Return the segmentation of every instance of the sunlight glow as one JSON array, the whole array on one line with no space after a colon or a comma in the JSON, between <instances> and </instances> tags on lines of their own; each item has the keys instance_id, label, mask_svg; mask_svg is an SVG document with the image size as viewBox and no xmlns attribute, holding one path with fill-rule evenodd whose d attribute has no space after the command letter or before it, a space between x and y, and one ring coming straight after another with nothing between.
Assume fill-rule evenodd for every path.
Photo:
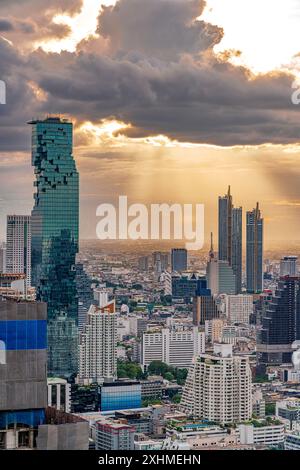
<instances>
[{"instance_id":1,"label":"sunlight glow","mask_svg":"<svg viewBox=\"0 0 300 470\"><path fill-rule=\"evenodd\" d=\"M97 37L96 31L98 24L98 17L102 6L107 6L114 5L117 0L83 0L83 5L80 13L72 17L71 17L66 14L54 16L52 21L56 24L69 26L71 33L66 37L62 39L58 39L36 43L35 48L41 47L45 52L54 52L59 53L63 51L75 52L78 44L83 40L92 37Z\"/></svg>"}]
</instances>

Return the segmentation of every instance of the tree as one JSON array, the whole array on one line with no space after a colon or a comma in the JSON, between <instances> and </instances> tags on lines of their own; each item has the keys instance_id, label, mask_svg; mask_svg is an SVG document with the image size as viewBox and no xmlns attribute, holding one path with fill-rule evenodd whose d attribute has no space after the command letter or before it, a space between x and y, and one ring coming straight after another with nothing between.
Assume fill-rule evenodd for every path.
<instances>
[{"instance_id":1,"label":"tree","mask_svg":"<svg viewBox=\"0 0 300 470\"><path fill-rule=\"evenodd\" d=\"M171 372L167 372L164 374L164 378L169 381L173 381L174 380L174 376Z\"/></svg>"}]
</instances>

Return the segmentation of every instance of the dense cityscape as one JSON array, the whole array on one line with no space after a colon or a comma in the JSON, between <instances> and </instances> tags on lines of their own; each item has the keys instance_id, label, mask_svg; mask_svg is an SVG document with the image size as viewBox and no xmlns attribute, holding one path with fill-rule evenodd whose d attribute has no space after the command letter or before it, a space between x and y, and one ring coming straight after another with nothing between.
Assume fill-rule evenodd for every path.
<instances>
[{"instance_id":1,"label":"dense cityscape","mask_svg":"<svg viewBox=\"0 0 300 470\"><path fill-rule=\"evenodd\" d=\"M202 251L187 251L183 242L173 241L152 243L90 240L81 240L79 230L79 176L73 154L73 123L56 115L29 122L32 129L32 163L35 175L33 210L29 215L7 214L6 235L0 250L0 449L81 450L266 450L300 450L300 278L295 250L266 259L264 248L264 231L266 223L258 201L246 211L234 205L235 195L230 185L215 203L218 208L218 234L212 234Z\"/></svg>"}]
</instances>

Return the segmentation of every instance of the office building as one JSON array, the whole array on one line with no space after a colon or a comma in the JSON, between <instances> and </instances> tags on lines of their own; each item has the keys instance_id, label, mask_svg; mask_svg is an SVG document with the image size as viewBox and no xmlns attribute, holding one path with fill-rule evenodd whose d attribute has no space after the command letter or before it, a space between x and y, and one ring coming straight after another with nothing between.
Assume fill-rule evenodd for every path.
<instances>
[{"instance_id":1,"label":"office building","mask_svg":"<svg viewBox=\"0 0 300 470\"><path fill-rule=\"evenodd\" d=\"M207 288L206 280L203 280L197 290L195 296L193 300L193 324L196 326L205 325L205 321L214 319L220 317L220 312L215 300L211 293L210 289Z\"/></svg>"},{"instance_id":2,"label":"office building","mask_svg":"<svg viewBox=\"0 0 300 470\"><path fill-rule=\"evenodd\" d=\"M78 368L78 329L75 320L62 315L49 321L47 330L48 336L48 376L53 377L58 377L71 378L74 373Z\"/></svg>"},{"instance_id":3,"label":"office building","mask_svg":"<svg viewBox=\"0 0 300 470\"><path fill-rule=\"evenodd\" d=\"M237 292L236 287L236 276L232 268L227 261L222 261L215 258L210 260L207 264L207 269L206 273L207 283L208 288L211 290L212 295L227 294L231 294L233 295Z\"/></svg>"},{"instance_id":4,"label":"office building","mask_svg":"<svg viewBox=\"0 0 300 470\"><path fill-rule=\"evenodd\" d=\"M182 396L181 405L183 411L193 417L217 423L224 424L237 423L249 420L252 415L251 376L251 371L247 357L234 356L232 353L232 345L214 344L214 354L202 354L196 358L190 368Z\"/></svg>"},{"instance_id":5,"label":"office building","mask_svg":"<svg viewBox=\"0 0 300 470\"><path fill-rule=\"evenodd\" d=\"M213 343L218 342L222 342L223 329L224 325L224 320L216 318L217 319L207 320L205 322L205 332L206 340L209 342Z\"/></svg>"},{"instance_id":6,"label":"office building","mask_svg":"<svg viewBox=\"0 0 300 470\"><path fill-rule=\"evenodd\" d=\"M126 424L117 420L102 419L96 423L96 450L116 450L120 451L125 450L134 450L134 435L136 431L134 426Z\"/></svg>"},{"instance_id":7,"label":"office building","mask_svg":"<svg viewBox=\"0 0 300 470\"><path fill-rule=\"evenodd\" d=\"M76 263L76 285L78 301L78 330L81 334L87 321L87 314L89 309L91 305L94 301L94 295L93 290L91 286L92 285L92 281L85 271L84 266L80 263Z\"/></svg>"},{"instance_id":8,"label":"office building","mask_svg":"<svg viewBox=\"0 0 300 470\"><path fill-rule=\"evenodd\" d=\"M140 408L142 404L141 382L117 381L115 382L104 382L100 387L100 408L102 412L109 411L122 410Z\"/></svg>"},{"instance_id":9,"label":"office building","mask_svg":"<svg viewBox=\"0 0 300 470\"><path fill-rule=\"evenodd\" d=\"M168 269L169 265L169 253L158 252L154 252L152 255L152 262L154 271L159 274Z\"/></svg>"},{"instance_id":10,"label":"office building","mask_svg":"<svg viewBox=\"0 0 300 470\"><path fill-rule=\"evenodd\" d=\"M76 279L75 258L78 251L79 225L79 177L73 155L73 123L59 117L49 117L44 120L35 120L30 123L32 127L32 164L34 168L36 179L35 183L36 191L34 197L35 203L32 212L32 248L31 252L32 272L32 284L37 288L37 299L46 302L48 307L48 321L54 321L63 315L78 322L78 302L76 290ZM49 356L60 354L56 349L57 343L51 344L52 339L49 335ZM49 370L51 374L51 364L58 363L60 358L49 358ZM75 373L77 369L67 371L65 367L58 376ZM66 352L71 349L66 336L64 344ZM69 361L70 366L73 361Z\"/></svg>"},{"instance_id":11,"label":"office building","mask_svg":"<svg viewBox=\"0 0 300 470\"><path fill-rule=\"evenodd\" d=\"M141 359L143 368L147 368L153 361L161 361L171 366L182 368L186 368L192 363L193 357L205 351L205 336L204 332L200 332L196 326L192 329L183 327L178 329L170 328L163 328L159 331L155 332L147 332L143 334L142 341L142 357Z\"/></svg>"},{"instance_id":12,"label":"office building","mask_svg":"<svg viewBox=\"0 0 300 470\"><path fill-rule=\"evenodd\" d=\"M173 300L183 299L187 303L192 303L197 291L203 287L203 283L206 282L205 278L197 276L196 274L188 274L180 275L177 273L172 274L172 296Z\"/></svg>"},{"instance_id":13,"label":"office building","mask_svg":"<svg viewBox=\"0 0 300 470\"><path fill-rule=\"evenodd\" d=\"M79 356L79 383L88 384L95 382L101 383L106 379L116 377L117 367L117 316L115 310L115 301L111 301L107 305L100 307L93 305L89 308L87 323L82 334L80 335Z\"/></svg>"},{"instance_id":14,"label":"office building","mask_svg":"<svg viewBox=\"0 0 300 470\"><path fill-rule=\"evenodd\" d=\"M227 194L223 197L219 197L219 206L218 210L219 222L219 251L218 260L227 262L232 267L236 284L235 293L240 293L242 284L242 208L234 208L233 201L229 186Z\"/></svg>"},{"instance_id":15,"label":"office building","mask_svg":"<svg viewBox=\"0 0 300 470\"><path fill-rule=\"evenodd\" d=\"M298 268L297 264L298 258L297 256L284 256L280 261L280 275L281 277L285 276L289 276L293 277L297 276L298 272Z\"/></svg>"},{"instance_id":16,"label":"office building","mask_svg":"<svg viewBox=\"0 0 300 470\"><path fill-rule=\"evenodd\" d=\"M171 252L171 263L172 271L182 272L187 270L187 250L185 249L181 249L174 248Z\"/></svg>"},{"instance_id":17,"label":"office building","mask_svg":"<svg viewBox=\"0 0 300 470\"><path fill-rule=\"evenodd\" d=\"M256 208L251 211L247 212L247 222L246 239L247 243L246 252L246 273L247 291L250 293L259 293L263 291L263 234L264 222L261 216L261 213L258 202Z\"/></svg>"},{"instance_id":18,"label":"office building","mask_svg":"<svg viewBox=\"0 0 300 470\"><path fill-rule=\"evenodd\" d=\"M284 449L287 450L295 450L299 451L300 449L300 433L298 430L298 432L286 434L285 437Z\"/></svg>"},{"instance_id":19,"label":"office building","mask_svg":"<svg viewBox=\"0 0 300 470\"><path fill-rule=\"evenodd\" d=\"M293 342L300 339L300 277L282 277L279 283L275 294L272 298L263 314L262 321L262 329L258 337L257 347L258 369L263 373L268 365L280 365L292 362Z\"/></svg>"},{"instance_id":20,"label":"office building","mask_svg":"<svg viewBox=\"0 0 300 470\"><path fill-rule=\"evenodd\" d=\"M25 284L28 289L31 285L31 216L15 215L7 215L7 233L6 256L6 266L5 273L25 274Z\"/></svg>"},{"instance_id":21,"label":"office building","mask_svg":"<svg viewBox=\"0 0 300 470\"><path fill-rule=\"evenodd\" d=\"M145 271L147 272L149 268L149 260L148 256L143 256L138 259L138 267L139 271Z\"/></svg>"},{"instance_id":22,"label":"office building","mask_svg":"<svg viewBox=\"0 0 300 470\"><path fill-rule=\"evenodd\" d=\"M1 352L0 369L0 449L13 449L23 447L33 448L38 426L45 423L45 409L47 405L47 377L46 373L47 355L47 311L46 304L38 302L19 301L12 299L5 299L0 297L0 348Z\"/></svg>"},{"instance_id":23,"label":"office building","mask_svg":"<svg viewBox=\"0 0 300 470\"><path fill-rule=\"evenodd\" d=\"M233 324L243 324L241 323L249 324L251 315L253 315L254 308L253 299L253 295L246 295L241 294L237 295L226 295L226 315L229 322Z\"/></svg>"},{"instance_id":24,"label":"office building","mask_svg":"<svg viewBox=\"0 0 300 470\"><path fill-rule=\"evenodd\" d=\"M265 448L272 447L282 447L284 443L285 435L285 430L283 424L272 424L268 425L266 421L258 421L259 424L255 426L254 424L240 424L238 427L239 431L240 443L249 445L254 444Z\"/></svg>"}]
</instances>

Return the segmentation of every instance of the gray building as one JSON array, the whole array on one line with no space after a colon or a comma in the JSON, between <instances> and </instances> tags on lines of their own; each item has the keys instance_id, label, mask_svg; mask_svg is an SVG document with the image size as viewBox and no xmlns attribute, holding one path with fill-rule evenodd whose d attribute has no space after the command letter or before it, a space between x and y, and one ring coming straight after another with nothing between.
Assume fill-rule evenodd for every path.
<instances>
[{"instance_id":1,"label":"gray building","mask_svg":"<svg viewBox=\"0 0 300 470\"><path fill-rule=\"evenodd\" d=\"M236 293L240 293L242 285L242 208L234 208L232 197L229 186L227 194L223 197L219 197L218 221L219 223L219 241L218 248L219 250L218 257L220 261L227 261L230 266L231 266L236 277Z\"/></svg>"},{"instance_id":2,"label":"gray building","mask_svg":"<svg viewBox=\"0 0 300 470\"><path fill-rule=\"evenodd\" d=\"M188 270L187 269L187 251L186 249L174 248L171 252L171 259L172 271L176 271L180 272Z\"/></svg>"},{"instance_id":3,"label":"gray building","mask_svg":"<svg viewBox=\"0 0 300 470\"><path fill-rule=\"evenodd\" d=\"M246 238L247 242L246 253L246 267L247 289L248 293L258 293L263 291L263 234L264 222L261 216L261 213L258 202L256 208L251 211L247 212L247 221Z\"/></svg>"}]
</instances>

